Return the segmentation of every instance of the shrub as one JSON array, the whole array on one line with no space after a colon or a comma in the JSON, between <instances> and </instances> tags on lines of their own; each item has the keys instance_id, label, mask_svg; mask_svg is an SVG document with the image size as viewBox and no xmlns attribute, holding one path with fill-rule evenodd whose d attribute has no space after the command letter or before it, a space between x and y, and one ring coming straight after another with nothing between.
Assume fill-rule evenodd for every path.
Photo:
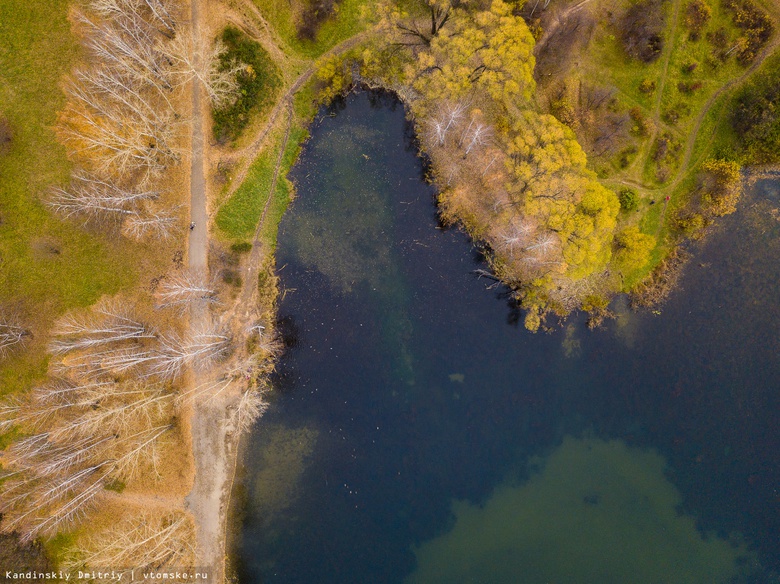
<instances>
[{"instance_id":1,"label":"shrub","mask_svg":"<svg viewBox=\"0 0 780 584\"><path fill-rule=\"evenodd\" d=\"M711 17L711 9L708 3L703 0L694 0L686 6L685 20L685 24L689 31L689 38L693 41L699 40L702 31Z\"/></svg>"},{"instance_id":2,"label":"shrub","mask_svg":"<svg viewBox=\"0 0 780 584\"><path fill-rule=\"evenodd\" d=\"M304 9L297 27L298 37L303 40L313 41L316 37L318 31L321 26L335 11L337 2L334 0L306 0Z\"/></svg>"},{"instance_id":3,"label":"shrub","mask_svg":"<svg viewBox=\"0 0 780 584\"><path fill-rule=\"evenodd\" d=\"M688 81L682 81L677 84L678 90L682 93L689 94L693 93L697 91L703 87L703 83L700 81L686 82Z\"/></svg>"},{"instance_id":4,"label":"shrub","mask_svg":"<svg viewBox=\"0 0 780 584\"><path fill-rule=\"evenodd\" d=\"M664 19L662 7L662 0L643 0L628 9L619 24L620 36L624 49L629 56L649 64L659 58L663 47L663 39L662 34L664 26Z\"/></svg>"},{"instance_id":5,"label":"shrub","mask_svg":"<svg viewBox=\"0 0 780 584\"><path fill-rule=\"evenodd\" d=\"M239 254L244 253L251 251L252 247L252 243L248 242L241 242L237 243L233 243L230 247L231 251Z\"/></svg>"},{"instance_id":6,"label":"shrub","mask_svg":"<svg viewBox=\"0 0 780 584\"><path fill-rule=\"evenodd\" d=\"M766 69L738 94L732 109L731 125L739 139L739 144L748 163L757 164L773 163L780 160L780 85L776 82L780 74L780 60L775 60L772 66Z\"/></svg>"},{"instance_id":7,"label":"shrub","mask_svg":"<svg viewBox=\"0 0 780 584\"><path fill-rule=\"evenodd\" d=\"M12 130L9 121L4 116L0 115L0 155L4 155L10 151L13 138Z\"/></svg>"},{"instance_id":8,"label":"shrub","mask_svg":"<svg viewBox=\"0 0 780 584\"><path fill-rule=\"evenodd\" d=\"M639 136L645 136L649 135L651 127L651 123L644 114L641 108L635 105L629 112L630 117L634 123L632 130L632 134Z\"/></svg>"},{"instance_id":9,"label":"shrub","mask_svg":"<svg viewBox=\"0 0 780 584\"><path fill-rule=\"evenodd\" d=\"M718 159L709 159L702 165L699 177L699 187L702 193L702 202L714 216L721 216L729 214L734 212L742 191L741 184L740 166L737 162Z\"/></svg>"},{"instance_id":10,"label":"shrub","mask_svg":"<svg viewBox=\"0 0 780 584\"><path fill-rule=\"evenodd\" d=\"M239 75L239 96L235 103L220 109L212 111L213 125L213 135L216 141L221 144L236 140L250 121L253 114L270 104L281 81L277 68L260 44L249 38L237 28L229 26L221 33L221 39L228 49L221 58L223 68L228 68L232 62L237 61L246 65L245 71Z\"/></svg>"},{"instance_id":11,"label":"shrub","mask_svg":"<svg viewBox=\"0 0 780 584\"><path fill-rule=\"evenodd\" d=\"M729 12L735 25L745 32L735 47L737 52L737 60L744 65L750 64L772 35L774 27L771 17L749 0L726 0L725 5Z\"/></svg>"},{"instance_id":12,"label":"shrub","mask_svg":"<svg viewBox=\"0 0 780 584\"><path fill-rule=\"evenodd\" d=\"M638 269L643 267L650 261L650 254L656 243L656 239L651 235L640 232L638 227L632 225L616 235L614 242L614 263L620 269L627 271Z\"/></svg>"},{"instance_id":13,"label":"shrub","mask_svg":"<svg viewBox=\"0 0 780 584\"><path fill-rule=\"evenodd\" d=\"M636 192L631 189L625 189L620 192L618 196L621 210L627 212L632 211L638 208L639 202L639 198Z\"/></svg>"},{"instance_id":14,"label":"shrub","mask_svg":"<svg viewBox=\"0 0 780 584\"><path fill-rule=\"evenodd\" d=\"M685 235L696 240L701 234L707 223L703 216L697 212L677 216L676 223L677 228Z\"/></svg>"},{"instance_id":15,"label":"shrub","mask_svg":"<svg viewBox=\"0 0 780 584\"><path fill-rule=\"evenodd\" d=\"M643 93L648 94L653 93L656 89L656 84L655 80L645 79L639 84L639 91Z\"/></svg>"}]
</instances>

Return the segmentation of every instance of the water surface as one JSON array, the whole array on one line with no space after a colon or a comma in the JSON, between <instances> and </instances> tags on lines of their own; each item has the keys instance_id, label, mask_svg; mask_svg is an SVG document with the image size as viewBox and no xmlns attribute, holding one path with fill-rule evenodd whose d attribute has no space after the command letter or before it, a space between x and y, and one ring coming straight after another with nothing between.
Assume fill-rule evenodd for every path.
<instances>
[{"instance_id":1,"label":"water surface","mask_svg":"<svg viewBox=\"0 0 780 584\"><path fill-rule=\"evenodd\" d=\"M780 525L778 400L780 307L775 294L780 280L779 184L760 182L737 215L726 218L704 245L696 245L679 289L657 314L627 312L624 299L614 304L619 317L593 333L576 317L552 334L528 334L501 288L475 274L483 262L463 233L437 225L434 202L400 105L390 97L361 93L335 106L318 122L293 174L299 195L281 224L277 261L283 289L279 321L288 348L280 364L272 406L247 441L237 493L243 523L233 548L241 583L554 582L593 583L776 581L780 562Z\"/></svg>"}]
</instances>

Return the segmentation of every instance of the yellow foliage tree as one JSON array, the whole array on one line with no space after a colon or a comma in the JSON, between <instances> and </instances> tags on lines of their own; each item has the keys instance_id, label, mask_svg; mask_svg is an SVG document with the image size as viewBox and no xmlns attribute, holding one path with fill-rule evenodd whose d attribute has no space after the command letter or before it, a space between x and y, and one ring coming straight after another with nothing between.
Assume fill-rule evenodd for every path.
<instances>
[{"instance_id":1,"label":"yellow foliage tree","mask_svg":"<svg viewBox=\"0 0 780 584\"><path fill-rule=\"evenodd\" d=\"M439 30L437 35L431 39L429 49L419 52L415 65L409 71L409 77L415 79L414 86L427 100L445 99L458 100L473 88L483 89L495 100L529 99L534 91L533 69L535 61L533 55L534 40L523 19L512 14L511 7L501 0L493 0L490 10L479 12L472 16L463 9L453 9L449 25Z\"/></svg>"},{"instance_id":2,"label":"yellow foliage tree","mask_svg":"<svg viewBox=\"0 0 780 584\"><path fill-rule=\"evenodd\" d=\"M639 228L635 226L630 226L625 229L615 236L615 243L614 264L620 270L625 272L639 269L645 266L649 262L651 252L654 248L656 244L656 240L653 236L640 232Z\"/></svg>"},{"instance_id":3,"label":"yellow foliage tree","mask_svg":"<svg viewBox=\"0 0 780 584\"><path fill-rule=\"evenodd\" d=\"M700 184L702 191L702 201L711 213L717 216L724 216L734 212L742 191L741 182L740 165L736 162L717 159L711 159L704 162L701 167Z\"/></svg>"}]
</instances>

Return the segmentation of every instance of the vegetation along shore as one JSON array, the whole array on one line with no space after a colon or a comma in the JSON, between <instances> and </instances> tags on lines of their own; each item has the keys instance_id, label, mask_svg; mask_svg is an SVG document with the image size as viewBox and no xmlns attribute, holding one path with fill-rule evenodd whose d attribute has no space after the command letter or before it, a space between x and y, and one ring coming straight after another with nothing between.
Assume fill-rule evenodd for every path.
<instances>
[{"instance_id":1,"label":"vegetation along shore","mask_svg":"<svg viewBox=\"0 0 780 584\"><path fill-rule=\"evenodd\" d=\"M225 0L172 0L33 0L0 3L0 274L0 464L0 567L55 572L129 567L159 569L207 566L217 581L225 581L226 520L239 437L265 410L269 378L281 349L275 328L276 280L274 258L277 225L296 191L287 177L319 108L354 89L391 91L403 102L437 193L441 221L461 226L481 248L494 277L509 286L530 331L545 330L574 311L587 311L594 327L609 315L609 302L618 293L630 293L636 305L654 305L668 293L685 259L681 243L701 237L717 218L735 211L749 167L771 168L780 159L780 7L770 0Z\"/></svg>"}]
</instances>

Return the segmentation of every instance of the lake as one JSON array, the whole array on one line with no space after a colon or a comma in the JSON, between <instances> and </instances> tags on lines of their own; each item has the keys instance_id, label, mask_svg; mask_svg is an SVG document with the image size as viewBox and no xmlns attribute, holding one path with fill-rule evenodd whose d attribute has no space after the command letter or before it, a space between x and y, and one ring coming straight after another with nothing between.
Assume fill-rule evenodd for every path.
<instances>
[{"instance_id":1,"label":"lake","mask_svg":"<svg viewBox=\"0 0 780 584\"><path fill-rule=\"evenodd\" d=\"M624 297L612 303L616 318L593 332L575 315L552 333L528 334L504 287L476 273L486 267L480 254L460 230L438 225L434 198L401 105L391 96L364 92L349 96L322 113L292 175L299 194L281 223L276 261L282 289L278 319L287 349L279 364L270 409L244 441L234 499L233 567L240 583L573 583L780 582L780 427L780 301L780 181L756 182L737 213L723 219L703 243L695 243L678 289L656 311L631 312Z\"/></svg>"}]
</instances>

